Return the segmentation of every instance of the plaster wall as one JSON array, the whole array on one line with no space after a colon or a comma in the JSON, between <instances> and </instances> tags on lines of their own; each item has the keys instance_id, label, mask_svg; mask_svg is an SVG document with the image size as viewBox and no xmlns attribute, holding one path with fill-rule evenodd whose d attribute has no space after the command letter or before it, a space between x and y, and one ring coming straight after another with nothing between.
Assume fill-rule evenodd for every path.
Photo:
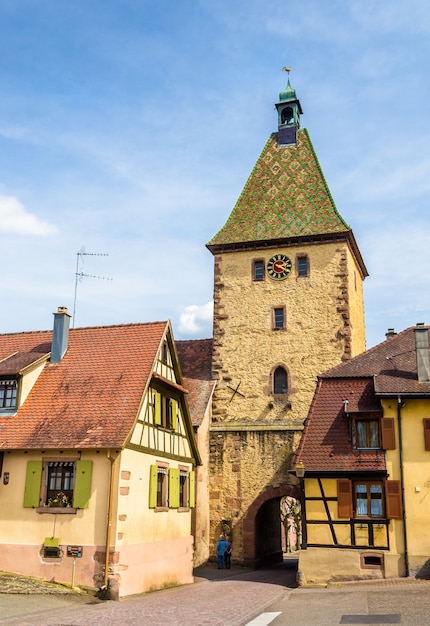
<instances>
[{"instance_id":1,"label":"plaster wall","mask_svg":"<svg viewBox=\"0 0 430 626\"><path fill-rule=\"evenodd\" d=\"M400 555L389 555L382 551L374 550L342 549L308 548L299 552L298 574L302 584L325 584L345 580L360 580L398 577L402 575L403 563ZM362 555L377 555L383 559L384 569L363 566Z\"/></svg>"},{"instance_id":2,"label":"plaster wall","mask_svg":"<svg viewBox=\"0 0 430 626\"><path fill-rule=\"evenodd\" d=\"M40 450L28 452L13 451L4 455L3 472L9 472L9 483L0 482L0 506L2 513L2 523L0 527L0 570L48 580L70 583L72 574L73 558L67 556L67 545L83 546L82 558L76 559L75 584L90 587L96 587L96 578L100 575L104 562L110 464L105 452L81 452L81 460L93 460L90 503L88 508L71 512L67 509L46 508L42 513L35 509L23 508L27 461L48 458L59 458L63 461L77 458L76 451L63 451L61 455L57 451L45 450L43 456ZM43 545L46 537L55 537L59 539L60 547L60 558L45 558L43 554Z\"/></svg>"},{"instance_id":3,"label":"plaster wall","mask_svg":"<svg viewBox=\"0 0 430 626\"><path fill-rule=\"evenodd\" d=\"M189 472L193 469L191 463L184 463L158 455L143 454L132 449L126 449L122 452L120 465L119 484L117 530L116 543L119 550L123 546L151 542L161 542L178 538L191 537L191 509L169 509L165 511L157 511L149 506L150 466L158 461L168 462L169 468L188 467Z\"/></svg>"},{"instance_id":4,"label":"plaster wall","mask_svg":"<svg viewBox=\"0 0 430 626\"><path fill-rule=\"evenodd\" d=\"M27 454L20 451L13 451L4 455L3 472L9 472L9 484L0 483L0 504L2 511L2 522L0 530L0 543L43 544L45 537L59 537L64 544L77 544L96 545L105 542L106 528L105 521L107 509L108 489L110 474L110 463L105 453L81 452L81 460L93 460L90 504L88 508L78 510L74 513L66 513L56 514L56 509L46 509L46 512L40 513L31 508L24 508L23 503L26 475L27 461L48 458L56 458L65 461L78 458L77 452L64 450L61 455L56 451L45 450L43 456L41 451L32 451Z\"/></svg>"},{"instance_id":5,"label":"plaster wall","mask_svg":"<svg viewBox=\"0 0 430 626\"><path fill-rule=\"evenodd\" d=\"M43 370L46 364L45 359L43 362L23 375L21 383L20 396L19 405L21 406L25 401L28 395L40 374Z\"/></svg>"},{"instance_id":6,"label":"plaster wall","mask_svg":"<svg viewBox=\"0 0 430 626\"><path fill-rule=\"evenodd\" d=\"M415 399L407 398L402 402L401 411L402 445L404 488L404 498L406 513L406 525L409 563L411 573L419 573L421 569L425 567L427 574L429 569L427 562L430 558L430 541L428 535L428 520L430 516L430 451L425 450L423 419L430 417L430 401L425 399ZM396 450L386 450L388 472L393 479L400 480L400 458L399 437L396 399L383 401L384 411L384 416L395 418ZM403 552L404 548L402 521L397 521L396 526L397 531L392 538L399 552Z\"/></svg>"},{"instance_id":7,"label":"plaster wall","mask_svg":"<svg viewBox=\"0 0 430 626\"><path fill-rule=\"evenodd\" d=\"M197 446L200 452L202 465L195 468L196 501L196 505L192 513L192 532L194 539L194 566L202 565L208 561L210 554L210 542L211 538L210 533L209 498L209 430L211 418L210 408L211 402L201 423L198 428L196 435Z\"/></svg>"},{"instance_id":8,"label":"plaster wall","mask_svg":"<svg viewBox=\"0 0 430 626\"><path fill-rule=\"evenodd\" d=\"M192 536L188 536L169 539L132 545L123 545L120 550L117 564L115 568L119 587L119 597L181 585L193 583L193 574L192 563L193 555Z\"/></svg>"}]
</instances>

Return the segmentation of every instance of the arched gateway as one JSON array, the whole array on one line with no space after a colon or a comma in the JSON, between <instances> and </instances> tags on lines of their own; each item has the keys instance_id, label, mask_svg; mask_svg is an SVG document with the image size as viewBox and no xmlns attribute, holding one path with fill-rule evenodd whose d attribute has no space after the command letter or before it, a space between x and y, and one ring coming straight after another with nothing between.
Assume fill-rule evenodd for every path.
<instances>
[{"instance_id":1,"label":"arched gateway","mask_svg":"<svg viewBox=\"0 0 430 626\"><path fill-rule=\"evenodd\" d=\"M269 488L255 500L249 508L244 520L244 542L243 547L244 561L257 567L282 561L283 557L280 508L281 497L289 496L301 502L301 490L293 485L275 488Z\"/></svg>"}]
</instances>

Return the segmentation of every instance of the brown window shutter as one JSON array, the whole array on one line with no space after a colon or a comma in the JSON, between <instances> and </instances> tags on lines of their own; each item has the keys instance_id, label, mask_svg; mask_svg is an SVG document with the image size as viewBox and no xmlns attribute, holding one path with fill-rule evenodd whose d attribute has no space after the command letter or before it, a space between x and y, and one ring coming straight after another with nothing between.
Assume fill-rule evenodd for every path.
<instances>
[{"instance_id":1,"label":"brown window shutter","mask_svg":"<svg viewBox=\"0 0 430 626\"><path fill-rule=\"evenodd\" d=\"M430 418L425 418L423 419L424 433L424 437L425 449L426 451L430 451Z\"/></svg>"},{"instance_id":2,"label":"brown window shutter","mask_svg":"<svg viewBox=\"0 0 430 626\"><path fill-rule=\"evenodd\" d=\"M394 418L381 418L381 428L382 448L386 450L392 450L396 448L395 427Z\"/></svg>"},{"instance_id":3,"label":"brown window shutter","mask_svg":"<svg viewBox=\"0 0 430 626\"><path fill-rule=\"evenodd\" d=\"M385 483L386 507L386 514L387 518L392 519L402 519L401 485L399 480L387 480Z\"/></svg>"},{"instance_id":4,"label":"brown window shutter","mask_svg":"<svg viewBox=\"0 0 430 626\"><path fill-rule=\"evenodd\" d=\"M338 518L351 518L353 514L352 499L352 484L350 480L346 479L337 480L338 513Z\"/></svg>"}]
</instances>

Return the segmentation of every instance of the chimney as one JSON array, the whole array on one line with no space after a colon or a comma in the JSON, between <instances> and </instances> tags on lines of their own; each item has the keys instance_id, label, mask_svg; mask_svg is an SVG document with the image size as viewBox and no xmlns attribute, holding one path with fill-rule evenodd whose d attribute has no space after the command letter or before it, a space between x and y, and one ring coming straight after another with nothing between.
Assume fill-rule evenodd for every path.
<instances>
[{"instance_id":1,"label":"chimney","mask_svg":"<svg viewBox=\"0 0 430 626\"><path fill-rule=\"evenodd\" d=\"M428 335L428 327L424 327L424 323L417 323L414 332L415 332L416 354L417 366L418 382L430 382L429 346Z\"/></svg>"},{"instance_id":2,"label":"chimney","mask_svg":"<svg viewBox=\"0 0 430 626\"><path fill-rule=\"evenodd\" d=\"M397 335L397 334L393 328L389 328L386 333L385 335L386 339L388 339L392 337Z\"/></svg>"},{"instance_id":3,"label":"chimney","mask_svg":"<svg viewBox=\"0 0 430 626\"><path fill-rule=\"evenodd\" d=\"M56 363L60 362L67 350L68 344L70 317L67 307L60 306L54 316L54 325L52 338L51 357L50 359L51 363Z\"/></svg>"}]
</instances>

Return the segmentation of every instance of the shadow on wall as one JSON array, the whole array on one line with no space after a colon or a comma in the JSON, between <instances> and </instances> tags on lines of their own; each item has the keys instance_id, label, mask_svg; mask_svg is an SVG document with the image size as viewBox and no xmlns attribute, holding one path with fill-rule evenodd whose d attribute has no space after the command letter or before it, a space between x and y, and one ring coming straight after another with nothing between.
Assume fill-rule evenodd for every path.
<instances>
[{"instance_id":1,"label":"shadow on wall","mask_svg":"<svg viewBox=\"0 0 430 626\"><path fill-rule=\"evenodd\" d=\"M418 579L430 579L430 559L428 559L424 564L417 572L415 576Z\"/></svg>"}]
</instances>

